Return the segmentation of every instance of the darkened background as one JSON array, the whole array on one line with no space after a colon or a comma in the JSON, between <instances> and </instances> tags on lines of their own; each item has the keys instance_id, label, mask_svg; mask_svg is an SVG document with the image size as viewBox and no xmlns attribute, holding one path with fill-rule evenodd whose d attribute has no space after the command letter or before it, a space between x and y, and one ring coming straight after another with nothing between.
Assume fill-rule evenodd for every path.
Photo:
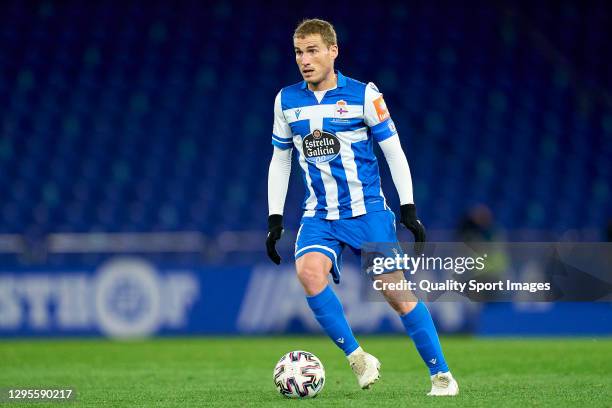
<instances>
[{"instance_id":1,"label":"darkened background","mask_svg":"<svg viewBox=\"0 0 612 408\"><path fill-rule=\"evenodd\" d=\"M407 153L414 179L416 204L427 227L454 228L467 208L481 202L490 208L497 223L507 229L530 228L562 232L573 227L602 229L611 213L612 147L610 12L608 2L404 2L356 5L345 1L305 5L295 2L271 6L225 2L207 5L202 2L40 2L4 1L0 7L0 93L1 117L0 167L1 232L113 231L196 230L215 235L224 230L263 229L267 214L266 191L274 94L282 87L300 81L292 50L292 31L302 17L328 18L337 28L340 50L336 68L356 79L375 82L383 92ZM304 191L300 179L294 178L286 206L288 220L297 223ZM384 182L390 201L396 203L394 187L387 176Z\"/></svg>"}]
</instances>

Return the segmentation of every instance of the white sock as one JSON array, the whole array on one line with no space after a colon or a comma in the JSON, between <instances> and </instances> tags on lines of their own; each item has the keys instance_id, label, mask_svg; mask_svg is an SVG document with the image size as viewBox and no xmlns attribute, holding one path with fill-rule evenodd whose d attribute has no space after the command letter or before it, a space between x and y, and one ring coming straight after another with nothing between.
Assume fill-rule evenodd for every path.
<instances>
[{"instance_id":1,"label":"white sock","mask_svg":"<svg viewBox=\"0 0 612 408\"><path fill-rule=\"evenodd\" d=\"M449 371L445 372L439 372L438 374L446 374L450 377L453 378L451 372ZM432 375L429 377L433 379L437 374L433 374L435 375Z\"/></svg>"},{"instance_id":2,"label":"white sock","mask_svg":"<svg viewBox=\"0 0 612 408\"><path fill-rule=\"evenodd\" d=\"M348 355L346 356L349 360L351 357L352 356L364 352L360 345L359 347L352 352Z\"/></svg>"}]
</instances>

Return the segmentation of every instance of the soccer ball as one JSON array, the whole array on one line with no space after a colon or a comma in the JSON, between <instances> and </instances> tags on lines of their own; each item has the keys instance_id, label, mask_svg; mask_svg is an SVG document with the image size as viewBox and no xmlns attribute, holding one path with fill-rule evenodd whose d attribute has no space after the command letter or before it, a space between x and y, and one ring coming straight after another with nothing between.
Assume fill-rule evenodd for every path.
<instances>
[{"instance_id":1,"label":"soccer ball","mask_svg":"<svg viewBox=\"0 0 612 408\"><path fill-rule=\"evenodd\" d=\"M273 379L276 387L280 394L288 398L312 398L318 395L324 387L325 379L325 373L324 368L321 362L314 354L304 351L293 351L283 355L276 365L273 374Z\"/></svg>"}]
</instances>

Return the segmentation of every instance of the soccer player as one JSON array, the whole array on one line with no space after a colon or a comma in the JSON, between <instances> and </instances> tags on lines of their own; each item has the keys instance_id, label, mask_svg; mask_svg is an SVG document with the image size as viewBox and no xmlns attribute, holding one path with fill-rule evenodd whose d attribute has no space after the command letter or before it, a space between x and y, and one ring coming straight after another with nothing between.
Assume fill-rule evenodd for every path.
<instances>
[{"instance_id":1,"label":"soccer player","mask_svg":"<svg viewBox=\"0 0 612 408\"><path fill-rule=\"evenodd\" d=\"M394 214L387 205L382 191L376 156L373 151L373 140L378 143L388 163L400 200L401 223L413 233L417 242L425 242L425 229L417 217L413 198L411 173L395 127L381 93L373 83L365 84L345 76L333 67L339 51L335 31L330 23L317 19L308 19L299 24L293 35L295 56L303 81L281 89L274 100L273 153L269 168L268 191L269 206L267 252L273 262L279 265L281 260L275 248L283 230L282 217L289 180L293 147L302 171L307 191L303 207L304 212L296 239L295 252L297 275L304 289L307 302L319 324L330 338L345 354L361 388L367 389L379 378L380 362L360 347L347 321L340 301L329 284L328 277L330 273L335 283L340 282L342 249L347 245L358 254L364 242L397 242ZM430 313L424 303L384 293L386 299L398 313L405 328L430 372L432 387L428 395L437 396L458 395L458 385L448 369Z\"/></svg>"}]
</instances>

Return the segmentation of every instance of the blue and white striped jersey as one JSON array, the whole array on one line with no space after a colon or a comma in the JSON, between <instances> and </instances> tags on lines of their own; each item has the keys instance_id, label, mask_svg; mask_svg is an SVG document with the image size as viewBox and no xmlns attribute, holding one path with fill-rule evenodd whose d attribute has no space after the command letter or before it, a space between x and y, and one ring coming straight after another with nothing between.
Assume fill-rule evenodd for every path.
<instances>
[{"instance_id":1,"label":"blue and white striped jersey","mask_svg":"<svg viewBox=\"0 0 612 408\"><path fill-rule=\"evenodd\" d=\"M303 206L305 216L322 218L331 220L348 218L386 209L385 198L382 191L377 161L373 148L373 140L380 142L397 133L381 94L373 83L366 84L344 76L338 71L336 88L326 91L320 102L304 81L284 88L278 93L275 100L272 144L281 149L296 148L298 161L301 167L306 188L306 194Z\"/></svg>"}]
</instances>

